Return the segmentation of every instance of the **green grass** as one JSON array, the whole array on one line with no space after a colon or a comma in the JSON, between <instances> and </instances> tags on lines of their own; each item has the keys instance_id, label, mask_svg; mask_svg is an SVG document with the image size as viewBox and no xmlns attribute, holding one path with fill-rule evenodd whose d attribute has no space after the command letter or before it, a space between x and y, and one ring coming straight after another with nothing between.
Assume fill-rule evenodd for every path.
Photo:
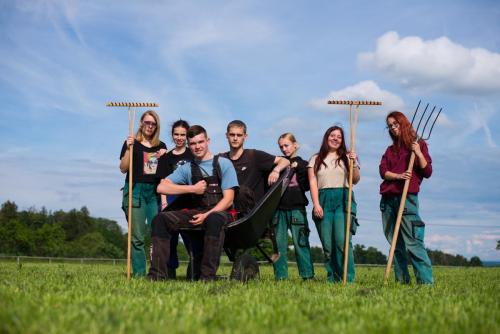
<instances>
[{"instance_id":1,"label":"green grass","mask_svg":"<svg viewBox=\"0 0 500 334\"><path fill-rule=\"evenodd\" d=\"M126 281L123 265L53 264L0 262L0 333L58 333L62 332L89 333L279 333L401 333L413 332L424 333L500 333L500 307L499 302L500 268L434 268L436 283L434 287L404 286L391 283L387 287L382 284L383 268L358 267L356 283L345 288L339 284L330 284L325 281L325 271L320 267L316 267L317 279L304 282L298 279L295 267L290 269L292 280L275 283L270 266L261 267L261 279L244 284L223 280L212 283L195 283L182 280L154 283L143 280ZM220 272L227 275L231 267L222 267Z\"/></svg>"}]
</instances>

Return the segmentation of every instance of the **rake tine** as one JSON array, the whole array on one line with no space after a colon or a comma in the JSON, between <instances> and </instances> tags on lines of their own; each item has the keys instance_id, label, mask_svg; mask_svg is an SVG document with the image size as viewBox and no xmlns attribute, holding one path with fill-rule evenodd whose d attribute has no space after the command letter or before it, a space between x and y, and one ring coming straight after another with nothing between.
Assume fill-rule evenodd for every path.
<instances>
[{"instance_id":1,"label":"rake tine","mask_svg":"<svg viewBox=\"0 0 500 334\"><path fill-rule=\"evenodd\" d=\"M419 100L418 104L415 110L412 118L411 123L413 125L414 120L418 111L419 107L421 103L421 100Z\"/></svg>"},{"instance_id":2,"label":"rake tine","mask_svg":"<svg viewBox=\"0 0 500 334\"><path fill-rule=\"evenodd\" d=\"M422 120L424 117L427 111L429 104L430 103L428 103L425 108L421 116L420 117L417 127L415 131L418 135L418 131L420 127Z\"/></svg>"},{"instance_id":3,"label":"rake tine","mask_svg":"<svg viewBox=\"0 0 500 334\"><path fill-rule=\"evenodd\" d=\"M421 136L419 137L424 137L426 128L436 108L436 106L434 106L431 112L427 118L427 119L421 132Z\"/></svg>"},{"instance_id":4,"label":"rake tine","mask_svg":"<svg viewBox=\"0 0 500 334\"><path fill-rule=\"evenodd\" d=\"M427 141L430 137L434 126L438 118L439 117L442 110L442 108L440 108L440 109L434 120L430 129L427 137L422 139Z\"/></svg>"}]
</instances>

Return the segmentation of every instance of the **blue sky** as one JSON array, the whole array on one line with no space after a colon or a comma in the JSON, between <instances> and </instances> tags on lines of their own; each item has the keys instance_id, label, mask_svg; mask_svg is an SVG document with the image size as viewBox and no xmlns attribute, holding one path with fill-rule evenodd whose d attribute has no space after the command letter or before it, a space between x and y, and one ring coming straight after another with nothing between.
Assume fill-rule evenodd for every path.
<instances>
[{"instance_id":1,"label":"blue sky","mask_svg":"<svg viewBox=\"0 0 500 334\"><path fill-rule=\"evenodd\" d=\"M119 151L128 131L126 110L104 107L107 101L153 101L160 104L159 112L162 122L162 139L170 148L168 125L179 118L204 125L212 138L212 150L218 152L228 150L224 135L226 123L234 119L243 119L249 126L248 146L278 154L277 137L285 131L293 131L301 144L300 155L307 160L318 148L322 135L328 126L339 123L348 129L347 110L326 105L330 98L382 100L384 106L362 108L357 134L357 149L362 165L362 180L355 188L361 226L353 241L387 252L389 247L383 236L378 207L378 163L389 141L384 122L387 111L398 109L410 115L420 99L442 107L444 111L429 143L434 169L432 178L424 182L420 196L422 217L427 224L426 243L428 247L470 257L476 255L486 260L500 260L500 252L495 250L496 240L500 240L500 148L500 3L496 1L173 1L0 1L0 190L0 201L14 200L21 209L46 207L51 210L88 207L92 215L115 219L124 227L120 192L124 179L118 168ZM312 244L320 245L313 227Z\"/></svg>"}]
</instances>

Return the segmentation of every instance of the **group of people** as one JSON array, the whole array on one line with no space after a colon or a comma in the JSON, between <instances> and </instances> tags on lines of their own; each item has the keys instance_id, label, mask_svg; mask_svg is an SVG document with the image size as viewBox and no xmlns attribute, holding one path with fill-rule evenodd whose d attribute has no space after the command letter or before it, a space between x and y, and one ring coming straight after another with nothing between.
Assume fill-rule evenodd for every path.
<instances>
[{"instance_id":1,"label":"group of people","mask_svg":"<svg viewBox=\"0 0 500 334\"><path fill-rule=\"evenodd\" d=\"M343 128L335 125L326 130L318 152L307 161L298 156L299 145L293 133L285 133L278 137L278 146L283 155L276 156L260 150L243 148L248 135L246 124L239 120L231 121L225 129L230 151L215 155L209 150L210 139L205 129L199 125L190 126L185 120L179 120L172 125L171 134L175 147L168 152L165 144L159 140L160 118L154 111L148 110L141 116L139 128L135 136L129 136L123 145L120 157L120 171L128 173L130 146L134 144L133 157L132 239L131 248L133 276L147 276L151 280L175 279L178 265L177 246L180 234L192 258L186 275L194 279L215 280L224 243L224 225L237 218L235 198L252 198L251 205L263 197L268 187L278 180L282 171L290 167L294 171L271 222L279 256L273 265L276 280L288 279L288 229L291 233L299 272L302 279L311 279L315 276L309 241L310 231L306 211L308 200L305 194L309 191L313 206L313 218L324 250L327 279L335 283L343 278L345 232L348 208L349 164L353 163L352 174L353 185L360 181L360 168L356 152L347 150ZM380 188L383 230L387 240L391 242L405 180L411 180L395 253L395 280L404 283L410 283L407 259L407 252L415 272L417 283L433 284L432 267L423 242L425 226L418 213L418 192L422 180L431 176L432 164L425 141L417 138L415 131L403 113L396 111L387 114L386 123L392 143L383 154L379 167L382 180ZM148 224L151 228L151 265L146 275L146 253L143 242ZM347 279L349 283L356 278L351 240L349 240ZM356 217L356 202L353 194L351 204L351 235L355 235L358 224ZM128 176L124 185L122 207L126 215L128 211ZM415 152L416 162L411 172L406 171L411 152Z\"/></svg>"}]
</instances>

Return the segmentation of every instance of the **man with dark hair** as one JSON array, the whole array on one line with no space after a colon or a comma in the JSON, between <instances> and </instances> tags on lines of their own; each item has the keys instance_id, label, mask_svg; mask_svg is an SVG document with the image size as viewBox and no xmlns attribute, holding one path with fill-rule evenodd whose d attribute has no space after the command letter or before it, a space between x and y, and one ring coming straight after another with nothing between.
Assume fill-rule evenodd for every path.
<instances>
[{"instance_id":1,"label":"man with dark hair","mask_svg":"<svg viewBox=\"0 0 500 334\"><path fill-rule=\"evenodd\" d=\"M235 167L239 184L244 187L248 191L252 191L255 202L258 202L264 195L267 187L278 180L281 171L291 164L286 158L275 156L259 150L243 148L244 143L248 136L246 124L240 120L235 120L228 123L226 135L231 150L220 155L229 158Z\"/></svg>"},{"instance_id":2,"label":"man with dark hair","mask_svg":"<svg viewBox=\"0 0 500 334\"><path fill-rule=\"evenodd\" d=\"M233 218L226 210L231 207L234 197L234 191L238 186L235 169L229 160L212 154L208 147L210 141L204 128L198 124L190 127L187 133L189 147L194 156L194 160L179 167L158 185L157 190L160 194L175 195L186 195L191 196L190 207L175 211L160 212L152 221L152 258L148 278L152 280L163 280L167 278L166 263L169 257L171 232L181 230L200 230L204 235L203 257L201 261L200 280L214 280L217 271L224 241L224 225Z\"/></svg>"}]
</instances>

